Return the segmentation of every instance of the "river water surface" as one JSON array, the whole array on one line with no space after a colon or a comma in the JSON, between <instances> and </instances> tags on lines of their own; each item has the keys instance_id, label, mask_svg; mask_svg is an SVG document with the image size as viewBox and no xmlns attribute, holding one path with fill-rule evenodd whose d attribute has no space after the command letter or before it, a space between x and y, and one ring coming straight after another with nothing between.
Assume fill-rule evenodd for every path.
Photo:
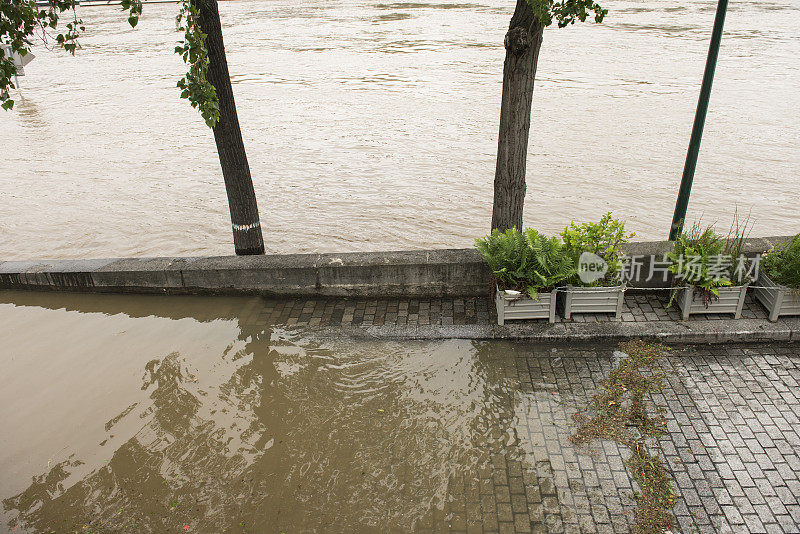
<instances>
[{"instance_id":1,"label":"river water surface","mask_svg":"<svg viewBox=\"0 0 800 534\"><path fill-rule=\"evenodd\" d=\"M467 246L489 226L504 51L502 41L513 7L512 0L488 0L475 3L249 0L221 4L228 59L269 252L353 251ZM230 221L212 134L174 86L184 67L172 51L178 38L174 24L175 4L147 4L139 26L131 31L117 7L84 7L80 11L88 29L76 58L37 46L13 112L0 114L0 258L7 259L232 253ZM675 3L613 0L605 23L546 30L535 90L525 223L552 233L573 219L593 219L612 209L642 239L662 239L667 233L687 146L715 10L713 0ZM689 214L727 227L733 208L753 212L756 236L799 232L800 110L800 0L731 2Z\"/></svg>"}]
</instances>

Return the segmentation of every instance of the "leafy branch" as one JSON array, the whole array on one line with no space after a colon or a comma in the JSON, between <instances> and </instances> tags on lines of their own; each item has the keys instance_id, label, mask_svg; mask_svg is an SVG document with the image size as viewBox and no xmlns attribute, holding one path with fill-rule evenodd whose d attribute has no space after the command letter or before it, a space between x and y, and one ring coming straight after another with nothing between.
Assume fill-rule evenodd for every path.
<instances>
[{"instance_id":1,"label":"leafy branch","mask_svg":"<svg viewBox=\"0 0 800 534\"><path fill-rule=\"evenodd\" d=\"M0 42L9 48L0 48L0 107L6 110L12 110L14 103L8 91L15 88L14 77L18 72L13 56L17 54L23 57L29 53L33 40L37 36L47 46L51 42L73 55L80 46L78 40L85 28L75 9L78 0L49 0L47 5L39 7L34 0L16 0L9 2L2 0L0 4ZM188 0L183 0L176 20L178 29L184 32L184 38L175 49L189 67L187 73L177 84L181 91L181 98L187 98L192 106L198 108L208 127L213 127L219 119L219 103L216 90L206 77L210 65L205 35L200 28L198 9ZM121 7L128 15L128 22L132 28L136 27L142 12L142 0L121 0ZM72 11L72 18L64 25L65 31L52 36L51 31L56 29L64 13Z\"/></svg>"},{"instance_id":2,"label":"leafy branch","mask_svg":"<svg viewBox=\"0 0 800 534\"><path fill-rule=\"evenodd\" d=\"M188 99L193 108L199 109L201 115L209 127L215 126L219 119L219 101L215 87L208 81L207 74L210 63L206 46L207 35L200 29L198 9L188 0L183 0L180 11L176 19L176 25L179 31L184 31L184 39L175 48L175 53L180 55L189 68L184 77L177 82L177 86L181 91L181 98Z\"/></svg>"},{"instance_id":3,"label":"leafy branch","mask_svg":"<svg viewBox=\"0 0 800 534\"><path fill-rule=\"evenodd\" d=\"M129 13L128 21L132 28L135 28L138 23L138 19L142 12L142 4L141 0L121 0L121 6L123 11L128 11Z\"/></svg>"},{"instance_id":4,"label":"leafy branch","mask_svg":"<svg viewBox=\"0 0 800 534\"><path fill-rule=\"evenodd\" d=\"M603 8L596 2L592 0L563 0L559 1L551 0L526 0L541 23L545 26L550 26L555 19L559 28L565 27L578 21L585 22L587 18L590 14L594 14L594 22L601 23L609 10Z\"/></svg>"},{"instance_id":5,"label":"leafy branch","mask_svg":"<svg viewBox=\"0 0 800 534\"><path fill-rule=\"evenodd\" d=\"M77 0L49 0L46 5L38 6L35 0L16 0L10 2L4 1L0 2L0 42L9 48L0 48L0 106L5 110L12 110L14 102L10 97L9 90L16 88L13 79L18 72L14 59L15 53L24 58L29 52L34 38L38 37L47 48L52 40L58 47L73 55L79 47L78 39L85 28L82 20L78 18L76 10ZM142 11L141 0L122 0L123 9L129 12L129 22L134 28ZM72 12L71 20L64 25L66 31L54 35L50 32L57 29L59 21L63 14L68 11Z\"/></svg>"}]
</instances>

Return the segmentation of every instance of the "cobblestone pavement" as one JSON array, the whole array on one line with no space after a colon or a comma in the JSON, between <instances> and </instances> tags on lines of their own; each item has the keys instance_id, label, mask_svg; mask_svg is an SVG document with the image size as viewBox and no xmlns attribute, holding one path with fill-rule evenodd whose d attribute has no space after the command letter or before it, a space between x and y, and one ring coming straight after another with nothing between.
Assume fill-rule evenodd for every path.
<instances>
[{"instance_id":1,"label":"cobblestone pavement","mask_svg":"<svg viewBox=\"0 0 800 534\"><path fill-rule=\"evenodd\" d=\"M469 298L416 299L263 299L263 306L252 309L250 319L259 324L317 326L361 325L365 326L396 325L431 325L486 324L496 323L496 312L492 302L487 298L473 297ZM638 295L626 294L621 320L627 322L678 321L681 314L675 305L667 309L670 295L666 291ZM574 314L570 321L557 317L556 322L615 322L614 314ZM748 294L742 318L767 319L767 311ZM709 321L732 318L731 314L691 315L689 321Z\"/></svg>"},{"instance_id":2,"label":"cobblestone pavement","mask_svg":"<svg viewBox=\"0 0 800 534\"><path fill-rule=\"evenodd\" d=\"M666 388L653 401L667 408L668 433L652 445L670 469L677 494L675 532L692 533L795 533L800 532L800 389L800 348L790 344L675 349L663 364L669 376ZM593 533L623 533L633 531L634 485L625 467L628 450L608 440L577 449L568 441L575 428L570 416L591 397L613 364L614 357L610 350L547 348L521 343L506 343L503 351L491 350L495 362L489 368L515 383L520 393L509 397L516 439L502 445L489 439L490 459L476 469L474 476L456 476L451 482L447 508L420 525L422 531ZM498 416L487 415L487 428L498 425Z\"/></svg>"}]
</instances>

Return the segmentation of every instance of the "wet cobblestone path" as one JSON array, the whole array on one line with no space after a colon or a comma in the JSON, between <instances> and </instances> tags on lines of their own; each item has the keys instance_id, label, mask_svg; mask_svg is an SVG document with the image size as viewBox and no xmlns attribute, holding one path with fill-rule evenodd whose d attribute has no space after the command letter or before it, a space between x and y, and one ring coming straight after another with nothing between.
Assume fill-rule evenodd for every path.
<instances>
[{"instance_id":1,"label":"wet cobblestone path","mask_svg":"<svg viewBox=\"0 0 800 534\"><path fill-rule=\"evenodd\" d=\"M666 389L653 400L666 408L668 431L655 448L672 473L677 500L674 510L677 520L676 531L688 533L746 532L759 533L800 533L800 403L798 385L800 378L800 348L792 345L778 346L743 346L677 349L663 362L669 378ZM624 464L628 451L609 440L576 450L568 440L576 428L570 418L576 407L568 404L588 400L611 366L612 360L594 350L554 351L554 357L533 353L523 345L510 344L504 367L520 383L520 395L516 400L516 443L494 450L485 468L471 476L452 481L451 501L438 519L449 519L449 530L475 532L624 533L633 530L634 487Z\"/></svg>"},{"instance_id":2,"label":"wet cobblestone path","mask_svg":"<svg viewBox=\"0 0 800 534\"><path fill-rule=\"evenodd\" d=\"M261 305L250 310L250 320L263 324L281 324L291 326L332 326L431 325L496 324L496 312L489 298L469 297L463 298L429 299L398 298L386 299L263 299ZM626 294L621 319L624 322L680 321L680 313L676 306L668 307L669 297L668 291L648 294ZM767 314L763 307L748 294L742 314L742 318L767 319ZM613 314L576 314L569 320L557 316L556 322L608 322L616 320ZM732 318L731 314L691 315L689 321L709 321Z\"/></svg>"}]
</instances>

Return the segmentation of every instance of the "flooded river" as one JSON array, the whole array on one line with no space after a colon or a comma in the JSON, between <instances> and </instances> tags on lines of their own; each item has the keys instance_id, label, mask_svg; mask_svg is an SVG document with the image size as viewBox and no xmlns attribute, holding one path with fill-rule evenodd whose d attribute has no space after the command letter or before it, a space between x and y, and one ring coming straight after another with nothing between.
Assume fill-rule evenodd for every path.
<instances>
[{"instance_id":1,"label":"flooded river","mask_svg":"<svg viewBox=\"0 0 800 534\"><path fill-rule=\"evenodd\" d=\"M504 50L501 43L514 5L510 0L489 0L475 3L249 0L220 4L229 63L269 252L351 251L470 246L489 226ZM139 26L132 31L116 7L84 7L80 11L88 29L76 58L37 45L13 113L0 113L0 258L231 254L232 244L226 199L211 133L174 87L184 68L172 51L176 41L174 4L147 4ZM547 29L539 64L530 148L526 224L558 232L570 219L590 219L612 209L643 239L664 239L670 222L697 99L716 3L709 0L667 4L628 0L612 0L606 24ZM800 232L796 206L800 205L800 62L800 0L731 2L689 214L727 226L733 207L752 212L757 236Z\"/></svg>"}]
</instances>

